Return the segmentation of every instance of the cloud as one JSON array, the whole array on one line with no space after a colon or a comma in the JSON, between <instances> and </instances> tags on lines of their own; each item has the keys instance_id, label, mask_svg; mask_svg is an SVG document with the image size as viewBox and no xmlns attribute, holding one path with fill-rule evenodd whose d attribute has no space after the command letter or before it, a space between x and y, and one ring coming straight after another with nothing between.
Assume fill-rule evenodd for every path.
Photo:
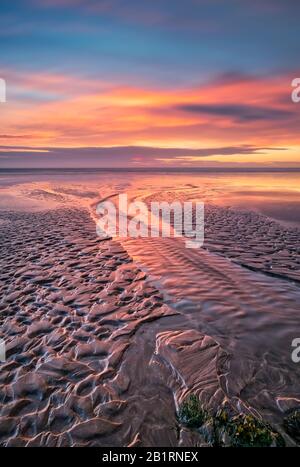
<instances>
[{"instance_id":1,"label":"cloud","mask_svg":"<svg viewBox=\"0 0 300 467\"><path fill-rule=\"evenodd\" d=\"M38 102L34 99L28 100L13 98L1 107L2 125L2 140L9 140L10 145L20 146L20 140L30 148L78 148L96 148L100 155L104 148L115 146L121 147L184 148L191 149L204 148L202 156L208 148L231 148L237 148L241 151L235 153L237 159L245 153L245 142L249 154L253 154L253 160L259 161L261 155L256 151L250 152L251 148L300 147L299 128L300 118L299 107L290 101L291 79L289 74L275 77L259 77L233 72L217 76L215 80L196 85L181 87L140 86L128 85L121 75L118 83L113 84L99 79L85 79L80 76L46 73L28 74L21 76L7 70L10 85L26 93L32 91L60 93L58 100ZM140 155L134 149L133 157L146 158L149 151L144 149ZM200 156L202 149L198 149Z\"/></svg>"},{"instance_id":2,"label":"cloud","mask_svg":"<svg viewBox=\"0 0 300 467\"><path fill-rule=\"evenodd\" d=\"M130 23L140 23L147 26L163 26L172 29L194 29L201 28L206 31L212 31L216 29L220 23L219 19L211 11L208 7L214 2L218 8L218 0L204 0L200 3L194 0L188 0L183 4L181 0L162 0L154 2L142 2L138 0L44 0L42 3L37 0L31 0L32 4L41 8L61 8L65 9L70 8L77 9L85 14L115 19Z\"/></svg>"},{"instance_id":3,"label":"cloud","mask_svg":"<svg viewBox=\"0 0 300 467\"><path fill-rule=\"evenodd\" d=\"M186 162L191 163L212 156L244 155L255 154L261 154L273 148L263 147L257 147L249 145L231 146L193 149L175 148L168 148L137 146L97 147L75 147L71 148L49 147L11 146L0 146L0 166L5 167L70 167L74 168L79 167L133 167L137 165L148 167L163 166L172 163L175 168L178 163ZM278 151L284 151L286 148L277 148Z\"/></svg>"},{"instance_id":4,"label":"cloud","mask_svg":"<svg viewBox=\"0 0 300 467\"><path fill-rule=\"evenodd\" d=\"M284 120L295 116L294 112L282 109L269 107L263 107L251 105L229 104L183 104L175 107L176 110L178 110L195 114L206 115L212 115L218 117L229 117L235 121L242 122L265 120Z\"/></svg>"},{"instance_id":5,"label":"cloud","mask_svg":"<svg viewBox=\"0 0 300 467\"><path fill-rule=\"evenodd\" d=\"M25 139L32 138L32 135L22 135L6 134L0 134L0 139Z\"/></svg>"},{"instance_id":6,"label":"cloud","mask_svg":"<svg viewBox=\"0 0 300 467\"><path fill-rule=\"evenodd\" d=\"M224 23L230 25L230 21L233 18L243 19L245 14L250 13L257 17L267 14L271 14L278 16L284 13L291 15L292 11L298 12L300 8L296 0L254 0L248 4L234 0L227 0L226 5L220 0L187 0L183 3L182 0L164 0L145 2L138 0L47 0L41 2L38 0L30 0L33 5L42 8L48 7L65 9L69 8L78 9L83 12L91 14L119 18L127 21L134 22L138 21L146 25L162 25L172 28L205 28L205 30L214 30L219 29Z\"/></svg>"}]
</instances>

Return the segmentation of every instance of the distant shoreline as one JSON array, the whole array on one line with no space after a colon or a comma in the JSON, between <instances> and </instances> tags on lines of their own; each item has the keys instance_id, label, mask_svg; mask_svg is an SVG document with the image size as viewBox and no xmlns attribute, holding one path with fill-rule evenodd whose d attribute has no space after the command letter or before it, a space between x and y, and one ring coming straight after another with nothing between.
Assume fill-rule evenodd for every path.
<instances>
[{"instance_id":1,"label":"distant shoreline","mask_svg":"<svg viewBox=\"0 0 300 467\"><path fill-rule=\"evenodd\" d=\"M18 172L70 172L82 172L86 173L93 172L136 172L147 173L151 172L160 173L160 172L167 173L196 173L269 173L300 173L300 167L274 168L267 167L265 168L223 168L207 167L203 168L195 167L186 167L176 168L170 167L166 168L156 167L143 168L123 167L116 168L98 167L83 168L79 167L69 168L55 167L49 168L0 168L0 173L11 172L15 173Z\"/></svg>"}]
</instances>

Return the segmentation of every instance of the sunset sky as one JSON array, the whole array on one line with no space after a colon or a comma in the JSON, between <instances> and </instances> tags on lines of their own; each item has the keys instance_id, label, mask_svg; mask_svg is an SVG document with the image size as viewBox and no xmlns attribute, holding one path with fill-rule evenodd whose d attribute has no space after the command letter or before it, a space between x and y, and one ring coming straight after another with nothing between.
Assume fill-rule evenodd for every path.
<instances>
[{"instance_id":1,"label":"sunset sky","mask_svg":"<svg viewBox=\"0 0 300 467\"><path fill-rule=\"evenodd\" d=\"M43 0L0 0L0 78L5 79L7 87L7 103L0 103L0 167L221 167L300 167L300 105L291 101L291 81L300 75L300 49L299 40L300 2L296 0L226 0Z\"/></svg>"}]
</instances>

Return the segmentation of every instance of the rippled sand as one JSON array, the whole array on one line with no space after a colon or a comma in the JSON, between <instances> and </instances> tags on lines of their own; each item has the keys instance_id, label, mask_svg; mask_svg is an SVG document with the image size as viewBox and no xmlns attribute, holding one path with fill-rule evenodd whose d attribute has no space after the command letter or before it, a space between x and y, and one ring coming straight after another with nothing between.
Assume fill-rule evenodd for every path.
<instances>
[{"instance_id":1,"label":"rippled sand","mask_svg":"<svg viewBox=\"0 0 300 467\"><path fill-rule=\"evenodd\" d=\"M88 214L83 211L66 209L36 214L5 212L0 216L7 221L2 227L1 248L1 333L7 344L7 363L1 365L1 405L0 434L2 443L6 445L90 445L131 443L143 424L143 430L151 432L154 401L150 402L152 409L146 410L147 402L134 386L139 372L138 366L144 364L136 357L130 358L138 331L148 323L173 313L162 302L161 296L145 281L144 274L137 268L124 250L113 241L100 242L95 235L95 228ZM160 396L152 387L152 397L157 399L156 406ZM173 402L169 400L170 414L174 418ZM132 427L123 423L124 417L132 420ZM130 370L125 369L129 364Z\"/></svg>"},{"instance_id":2,"label":"rippled sand","mask_svg":"<svg viewBox=\"0 0 300 467\"><path fill-rule=\"evenodd\" d=\"M206 208L206 247L199 250L186 249L182 238L100 240L96 235L90 207L97 196L95 187L79 190L63 184L55 188L39 184L33 187L22 187L31 202L50 200L52 209L33 211L32 204L24 210L0 210L1 275L0 304L1 336L7 343L7 362L0 364L0 441L1 445L56 446L192 446L206 444L201 435L179 425L175 414L179 405L189 393L196 393L207 408L213 410L228 400L237 411L260 415L282 433L289 445L295 442L283 431L282 420L287 411L300 406L299 378L300 366L291 361L291 340L300 336L299 229L284 226L258 213L220 206L209 201ZM140 192L135 188L134 194L148 202L162 196L167 200L175 196L173 191ZM101 192L106 195L125 189L121 182ZM177 190L176 195L184 199L195 196L193 185L190 192ZM72 196L79 197L81 201L76 205Z\"/></svg>"}]
</instances>

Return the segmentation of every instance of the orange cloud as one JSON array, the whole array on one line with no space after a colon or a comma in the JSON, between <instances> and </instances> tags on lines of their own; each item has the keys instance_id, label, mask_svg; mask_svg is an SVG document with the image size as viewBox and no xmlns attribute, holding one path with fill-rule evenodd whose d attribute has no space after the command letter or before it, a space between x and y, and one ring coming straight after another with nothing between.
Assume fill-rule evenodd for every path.
<instances>
[{"instance_id":1,"label":"orange cloud","mask_svg":"<svg viewBox=\"0 0 300 467\"><path fill-rule=\"evenodd\" d=\"M248 156L253 162L276 161L290 157L292 161L300 161L299 153L300 143L299 129L300 125L300 108L291 101L291 75L269 78L255 78L239 76L226 76L213 82L186 89L148 89L121 85L117 86L106 82L54 74L35 74L22 77L8 71L6 80L12 91L7 103L0 107L1 136L0 141L4 139L12 145L19 146L22 134L22 145L26 139L26 145L34 147L44 146L51 147L132 146L136 145L143 146L189 148L194 148L249 144L259 147L266 146L271 148L284 147L288 150L281 153L269 150L267 154L252 154ZM233 155L233 160L244 160L245 155Z\"/></svg>"}]
</instances>

